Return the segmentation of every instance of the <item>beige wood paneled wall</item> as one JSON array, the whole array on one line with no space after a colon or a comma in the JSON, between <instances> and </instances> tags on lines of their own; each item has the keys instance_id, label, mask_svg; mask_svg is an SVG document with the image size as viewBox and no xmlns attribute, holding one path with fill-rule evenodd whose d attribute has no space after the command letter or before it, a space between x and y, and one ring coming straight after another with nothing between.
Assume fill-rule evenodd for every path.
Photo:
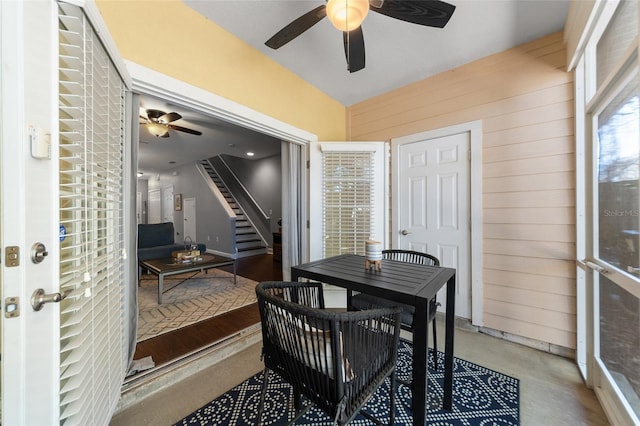
<instances>
[{"instance_id":1,"label":"beige wood paneled wall","mask_svg":"<svg viewBox=\"0 0 640 426\"><path fill-rule=\"evenodd\" d=\"M561 33L554 33L529 43L476 61L352 106L348 110L350 140L384 140L476 120L482 120L483 218L483 326L572 349L576 347L575 211L575 188L573 74L566 72L566 54Z\"/></svg>"}]
</instances>

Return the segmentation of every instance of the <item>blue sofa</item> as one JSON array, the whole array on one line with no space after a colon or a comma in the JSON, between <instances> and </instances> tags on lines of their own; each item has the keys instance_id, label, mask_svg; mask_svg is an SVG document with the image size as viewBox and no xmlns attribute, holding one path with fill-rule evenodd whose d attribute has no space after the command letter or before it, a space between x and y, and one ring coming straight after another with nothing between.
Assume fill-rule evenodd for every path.
<instances>
[{"instance_id":1,"label":"blue sofa","mask_svg":"<svg viewBox=\"0 0 640 426\"><path fill-rule=\"evenodd\" d=\"M138 261L161 258L171 257L173 251L185 251L185 243L175 243L174 238L175 233L173 223L170 222L155 224L138 224L138 240L137 251ZM201 253L206 252L206 245L199 243L192 243L197 245Z\"/></svg>"}]
</instances>

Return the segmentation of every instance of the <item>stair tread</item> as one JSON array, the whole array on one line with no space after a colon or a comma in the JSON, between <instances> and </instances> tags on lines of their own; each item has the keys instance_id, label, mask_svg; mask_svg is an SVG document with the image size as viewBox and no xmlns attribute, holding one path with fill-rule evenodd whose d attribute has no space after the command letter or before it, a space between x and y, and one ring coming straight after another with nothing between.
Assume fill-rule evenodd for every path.
<instances>
[{"instance_id":1,"label":"stair tread","mask_svg":"<svg viewBox=\"0 0 640 426\"><path fill-rule=\"evenodd\" d=\"M243 211L237 203L235 199L213 167L208 160L202 160L202 164L211 180L216 186L229 206L236 215L235 227L236 249L245 255L250 252L263 253L268 249L249 220L248 221Z\"/></svg>"}]
</instances>

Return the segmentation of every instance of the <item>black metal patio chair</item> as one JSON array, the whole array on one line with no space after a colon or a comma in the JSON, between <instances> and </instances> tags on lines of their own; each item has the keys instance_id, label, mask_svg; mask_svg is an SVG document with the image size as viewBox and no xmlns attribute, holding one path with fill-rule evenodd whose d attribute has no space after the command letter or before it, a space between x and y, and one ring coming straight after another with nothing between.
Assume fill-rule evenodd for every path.
<instances>
[{"instance_id":1,"label":"black metal patio chair","mask_svg":"<svg viewBox=\"0 0 640 426\"><path fill-rule=\"evenodd\" d=\"M389 424L394 425L395 399L395 373L400 327L400 308L387 308L349 312L325 311L322 283L274 282L262 282L255 287L262 324L263 345L262 356L265 364L264 379L258 414L258 424L262 419L262 413L270 371L276 373L293 387L296 412L292 424L314 404L334 419L335 424L344 425L356 416L359 412L377 424L383 423L361 409L373 393L384 383L386 378L390 379L390 404ZM308 400L303 408L302 397Z\"/></svg>"},{"instance_id":2,"label":"black metal patio chair","mask_svg":"<svg viewBox=\"0 0 640 426\"><path fill-rule=\"evenodd\" d=\"M378 297L363 293L353 294L351 290L348 290L347 297L347 305L350 310L355 310L370 309L378 307L383 307L400 306L402 310L401 318L402 328L413 333L413 328L415 308L411 305L401 304ZM440 266L440 261L436 257L429 254L410 250L392 249L382 250L383 259L387 259L410 263L414 263L435 266ZM428 320L432 322L433 338L434 369L438 370L437 341L436 316L436 311L439 304L434 296L430 301ZM408 382L397 380L402 383L408 384Z\"/></svg>"}]
</instances>

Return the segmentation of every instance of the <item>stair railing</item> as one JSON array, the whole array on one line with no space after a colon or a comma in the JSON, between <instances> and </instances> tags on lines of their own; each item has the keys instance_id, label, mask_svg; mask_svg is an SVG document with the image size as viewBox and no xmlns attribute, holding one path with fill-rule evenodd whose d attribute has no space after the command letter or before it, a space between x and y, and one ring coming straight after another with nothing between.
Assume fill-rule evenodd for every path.
<instances>
[{"instance_id":1,"label":"stair railing","mask_svg":"<svg viewBox=\"0 0 640 426\"><path fill-rule=\"evenodd\" d=\"M219 160L221 166L225 168L224 172L233 180L232 185L230 185L229 179L225 179L211 159L207 160L210 167L214 170L234 199L239 207L243 212L246 219L254 229L266 247L270 245L265 235L270 231L269 218L262 209L247 189L238 178L221 156L216 156L214 160ZM251 206L251 211L244 206L244 200L240 200L233 194L237 191L241 192L243 197ZM208 179L214 187L215 185L209 176ZM252 211L256 213L256 217L248 213L252 212ZM257 221L261 222L258 225Z\"/></svg>"}]
</instances>

